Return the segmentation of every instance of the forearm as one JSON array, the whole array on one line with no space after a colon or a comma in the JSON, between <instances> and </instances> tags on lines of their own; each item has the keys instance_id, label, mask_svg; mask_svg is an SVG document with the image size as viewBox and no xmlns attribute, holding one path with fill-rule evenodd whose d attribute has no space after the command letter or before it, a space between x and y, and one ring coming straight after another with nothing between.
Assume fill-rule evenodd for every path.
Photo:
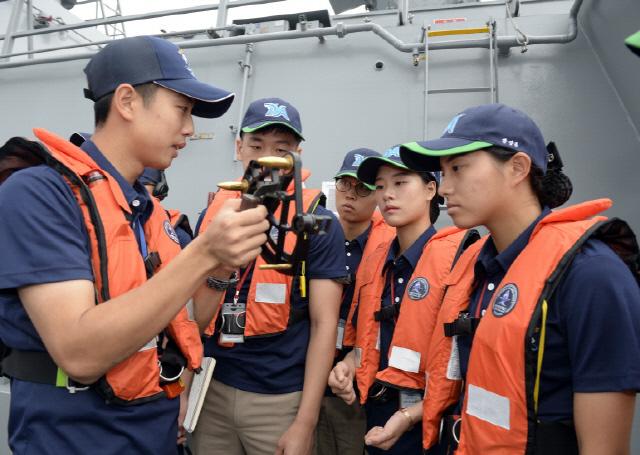
<instances>
[{"instance_id":1,"label":"forearm","mask_svg":"<svg viewBox=\"0 0 640 455\"><path fill-rule=\"evenodd\" d=\"M93 305L93 285L85 281L57 283L27 287L20 290L20 297L44 342L57 364L73 378L82 382L91 382L97 379L112 367L138 350L164 329L170 321L186 303L204 280L214 261L199 254L196 245L184 250L152 278L137 288L97 305ZM58 310L63 314L58 315L43 311L42 304L37 311L31 311L30 301L43 300L43 294L60 303ZM46 321L55 318L62 322L51 324Z\"/></svg>"},{"instance_id":2,"label":"forearm","mask_svg":"<svg viewBox=\"0 0 640 455\"><path fill-rule=\"evenodd\" d=\"M415 424L422 421L423 413L423 399L421 401L405 409L406 413L408 414L407 418L410 417L412 424Z\"/></svg>"},{"instance_id":3,"label":"forearm","mask_svg":"<svg viewBox=\"0 0 640 455\"><path fill-rule=\"evenodd\" d=\"M328 375L333 363L335 351L336 323L326 322L311 323L311 328L310 339L306 357L304 382L301 402L296 419L312 427L316 426L321 402L327 382Z\"/></svg>"},{"instance_id":4,"label":"forearm","mask_svg":"<svg viewBox=\"0 0 640 455\"><path fill-rule=\"evenodd\" d=\"M203 333L210 323L217 311L221 302L224 292L211 289L205 285L201 285L197 290L193 297L194 309L194 318L198 325L200 332Z\"/></svg>"}]
</instances>

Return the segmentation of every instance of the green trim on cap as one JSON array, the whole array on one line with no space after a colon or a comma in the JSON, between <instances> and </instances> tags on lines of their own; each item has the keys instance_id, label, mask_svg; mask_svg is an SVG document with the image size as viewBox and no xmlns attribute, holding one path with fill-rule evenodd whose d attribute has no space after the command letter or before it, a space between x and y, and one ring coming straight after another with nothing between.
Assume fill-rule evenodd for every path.
<instances>
[{"instance_id":1,"label":"green trim on cap","mask_svg":"<svg viewBox=\"0 0 640 455\"><path fill-rule=\"evenodd\" d=\"M640 49L640 31L639 31L635 33L626 38L625 43L627 46L632 47L638 49Z\"/></svg>"},{"instance_id":2,"label":"green trim on cap","mask_svg":"<svg viewBox=\"0 0 640 455\"><path fill-rule=\"evenodd\" d=\"M383 165L389 165L397 168L412 171L408 167L401 163L396 162L387 158L383 156L371 156L366 158L359 166L359 172L361 169L364 171L367 167L371 166L367 164L365 168L365 163L373 163L373 162L377 163L376 174L379 167ZM375 185L375 181L376 175L373 175L370 182L360 179L363 183L371 185ZM360 173L365 175L365 171Z\"/></svg>"},{"instance_id":3,"label":"green trim on cap","mask_svg":"<svg viewBox=\"0 0 640 455\"><path fill-rule=\"evenodd\" d=\"M397 162L383 156L381 157L372 157L372 159L374 159L382 161L392 166L403 169L407 170L411 170L405 165Z\"/></svg>"},{"instance_id":4,"label":"green trim on cap","mask_svg":"<svg viewBox=\"0 0 640 455\"><path fill-rule=\"evenodd\" d=\"M335 175L334 179L337 179L342 177L347 176L354 178L360 182L361 182L370 190L375 190L375 185L372 185L362 181L358 178L356 173L354 172L349 171L345 171Z\"/></svg>"},{"instance_id":5,"label":"green trim on cap","mask_svg":"<svg viewBox=\"0 0 640 455\"><path fill-rule=\"evenodd\" d=\"M274 121L266 122L257 126L252 128L248 127L244 127L241 131L247 133L252 133L268 126L276 124L285 126L293 132L303 140L305 140L301 133L289 124L284 122Z\"/></svg>"},{"instance_id":6,"label":"green trim on cap","mask_svg":"<svg viewBox=\"0 0 640 455\"><path fill-rule=\"evenodd\" d=\"M465 145L447 149L438 150L428 149L420 145L416 142L407 143L402 145L402 147L414 152L424 155L436 157L450 156L451 155L460 154L474 151L493 146L493 144L487 142L477 141Z\"/></svg>"}]
</instances>

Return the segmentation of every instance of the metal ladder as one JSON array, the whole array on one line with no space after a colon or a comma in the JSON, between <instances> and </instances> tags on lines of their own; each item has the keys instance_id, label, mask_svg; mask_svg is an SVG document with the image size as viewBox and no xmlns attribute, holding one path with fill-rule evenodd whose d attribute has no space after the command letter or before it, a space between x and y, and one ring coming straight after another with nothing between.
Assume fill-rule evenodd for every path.
<instances>
[{"instance_id":1,"label":"metal ladder","mask_svg":"<svg viewBox=\"0 0 640 455\"><path fill-rule=\"evenodd\" d=\"M428 130L428 103L429 95L437 94L489 92L491 102L494 103L498 102L498 87L497 58L498 54L496 34L496 24L494 20L490 20L484 27L468 28L444 30L431 30L430 26L424 26L424 57L425 65L424 112L423 139L427 140ZM472 35L474 34L487 34L489 38L488 59L489 57L489 78L490 82L489 86L433 89L429 89L429 38L443 36L466 35Z\"/></svg>"}]
</instances>

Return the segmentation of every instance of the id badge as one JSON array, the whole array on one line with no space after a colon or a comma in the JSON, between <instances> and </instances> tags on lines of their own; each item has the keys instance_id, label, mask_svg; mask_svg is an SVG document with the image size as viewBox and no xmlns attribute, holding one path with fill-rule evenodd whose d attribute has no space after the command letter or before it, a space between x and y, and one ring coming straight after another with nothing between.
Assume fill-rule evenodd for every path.
<instances>
[{"instance_id":1,"label":"id badge","mask_svg":"<svg viewBox=\"0 0 640 455\"><path fill-rule=\"evenodd\" d=\"M422 395L420 392L416 391L401 390L399 398L400 404L400 408L408 408L418 403L422 400Z\"/></svg>"},{"instance_id":2,"label":"id badge","mask_svg":"<svg viewBox=\"0 0 640 455\"><path fill-rule=\"evenodd\" d=\"M244 343L244 331L246 315L246 304L242 302L224 302L221 311L222 321L220 337L220 343Z\"/></svg>"},{"instance_id":3,"label":"id badge","mask_svg":"<svg viewBox=\"0 0 640 455\"><path fill-rule=\"evenodd\" d=\"M336 349L341 350L342 350L343 346L344 334L345 330L346 320L342 319L341 318L338 322L337 333L336 345Z\"/></svg>"}]
</instances>

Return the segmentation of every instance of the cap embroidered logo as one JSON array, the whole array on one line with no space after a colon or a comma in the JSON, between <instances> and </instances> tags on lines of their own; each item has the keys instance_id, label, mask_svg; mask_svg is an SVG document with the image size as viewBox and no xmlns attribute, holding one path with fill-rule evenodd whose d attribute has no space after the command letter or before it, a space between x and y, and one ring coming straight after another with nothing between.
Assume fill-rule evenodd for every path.
<instances>
[{"instance_id":1,"label":"cap embroidered logo","mask_svg":"<svg viewBox=\"0 0 640 455\"><path fill-rule=\"evenodd\" d=\"M467 114L462 113L455 116L449 123L443 132L444 135L444 133L453 134L456 126L461 117L465 116Z\"/></svg>"},{"instance_id":2,"label":"cap embroidered logo","mask_svg":"<svg viewBox=\"0 0 640 455\"><path fill-rule=\"evenodd\" d=\"M399 146L386 150L383 156L386 158L390 158L395 157L400 158L400 150Z\"/></svg>"},{"instance_id":3,"label":"cap embroidered logo","mask_svg":"<svg viewBox=\"0 0 640 455\"><path fill-rule=\"evenodd\" d=\"M353 167L356 167L360 165L365 158L366 157L360 154L355 154L354 156L354 160L352 164Z\"/></svg>"},{"instance_id":4,"label":"cap embroidered logo","mask_svg":"<svg viewBox=\"0 0 640 455\"><path fill-rule=\"evenodd\" d=\"M185 64L185 68L194 78L196 77L189 64L187 58L182 49L179 49L179 52Z\"/></svg>"},{"instance_id":5,"label":"cap embroidered logo","mask_svg":"<svg viewBox=\"0 0 640 455\"><path fill-rule=\"evenodd\" d=\"M286 106L275 103L264 103L264 105L267 109L267 112L265 114L266 117L272 117L276 118L278 117L282 117L289 121L291 120L288 115Z\"/></svg>"}]
</instances>

